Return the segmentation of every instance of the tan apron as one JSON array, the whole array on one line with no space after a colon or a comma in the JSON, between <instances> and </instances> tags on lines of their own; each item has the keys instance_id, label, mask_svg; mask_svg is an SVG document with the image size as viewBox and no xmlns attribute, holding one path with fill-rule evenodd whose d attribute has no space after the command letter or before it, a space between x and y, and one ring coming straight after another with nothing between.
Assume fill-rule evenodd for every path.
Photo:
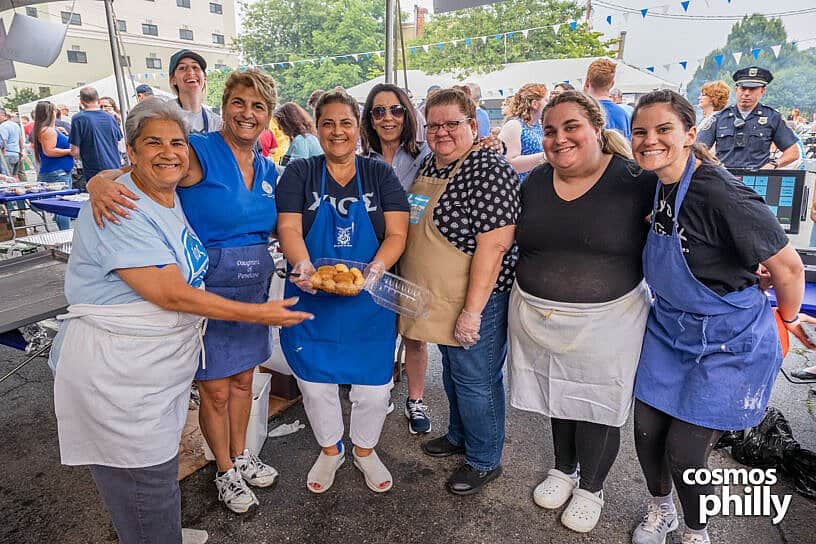
<instances>
[{"instance_id":1,"label":"tan apron","mask_svg":"<svg viewBox=\"0 0 816 544\"><path fill-rule=\"evenodd\" d=\"M458 161L448 179L419 175L409 191L408 198L411 206L410 219L406 248L399 262L400 274L407 279L431 290L431 307L427 318L413 319L399 316L399 331L405 338L450 346L460 346L459 342L454 338L454 328L459 315L465 303L469 281L470 266L472 257L452 245L437 228L433 220L434 211L449 182L454 179L465 159L478 147L474 147Z\"/></svg>"}]
</instances>

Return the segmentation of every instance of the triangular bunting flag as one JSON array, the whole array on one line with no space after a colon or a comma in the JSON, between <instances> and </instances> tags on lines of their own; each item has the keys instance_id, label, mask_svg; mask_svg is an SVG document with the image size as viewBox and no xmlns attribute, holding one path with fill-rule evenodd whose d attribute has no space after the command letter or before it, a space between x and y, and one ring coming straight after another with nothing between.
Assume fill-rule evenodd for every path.
<instances>
[{"instance_id":1,"label":"triangular bunting flag","mask_svg":"<svg viewBox=\"0 0 816 544\"><path fill-rule=\"evenodd\" d=\"M504 95L504 91L501 89L499 89L498 92L502 97Z\"/></svg>"},{"instance_id":2,"label":"triangular bunting flag","mask_svg":"<svg viewBox=\"0 0 816 544\"><path fill-rule=\"evenodd\" d=\"M643 18L646 18L647 15L649 10L647 9L649 8L645 8L640 10L641 13Z\"/></svg>"},{"instance_id":3,"label":"triangular bunting flag","mask_svg":"<svg viewBox=\"0 0 816 544\"><path fill-rule=\"evenodd\" d=\"M741 52L736 52L732 54L732 55L737 64L739 64L742 56L744 54Z\"/></svg>"},{"instance_id":4,"label":"triangular bunting flag","mask_svg":"<svg viewBox=\"0 0 816 544\"><path fill-rule=\"evenodd\" d=\"M755 60L758 59L759 54L761 50L761 48L755 48L751 50L751 54L752 54Z\"/></svg>"},{"instance_id":5,"label":"triangular bunting flag","mask_svg":"<svg viewBox=\"0 0 816 544\"><path fill-rule=\"evenodd\" d=\"M681 2L681 5L685 13L686 12L687 12L689 7L690 1L688 0Z\"/></svg>"},{"instance_id":6,"label":"triangular bunting flag","mask_svg":"<svg viewBox=\"0 0 816 544\"><path fill-rule=\"evenodd\" d=\"M670 8L670 6L668 5L662 5L664 6L659 6L657 9L659 13L664 14L664 15L667 14Z\"/></svg>"},{"instance_id":7,"label":"triangular bunting flag","mask_svg":"<svg viewBox=\"0 0 816 544\"><path fill-rule=\"evenodd\" d=\"M417 50L417 48L415 47L411 47L409 50L412 55L416 54ZM355 60L357 60L356 58L356 54L355 56Z\"/></svg>"},{"instance_id":8,"label":"triangular bunting flag","mask_svg":"<svg viewBox=\"0 0 816 544\"><path fill-rule=\"evenodd\" d=\"M557 35L561 26L561 24L556 24L552 26L553 32Z\"/></svg>"},{"instance_id":9,"label":"triangular bunting flag","mask_svg":"<svg viewBox=\"0 0 816 544\"><path fill-rule=\"evenodd\" d=\"M352 56L356 62L357 61L358 61L359 56L357 54L353 54ZM416 47L412 47L412 53L415 53L416 51Z\"/></svg>"},{"instance_id":10,"label":"triangular bunting flag","mask_svg":"<svg viewBox=\"0 0 816 544\"><path fill-rule=\"evenodd\" d=\"M429 45L423 45L423 50L424 52L428 52L429 50Z\"/></svg>"},{"instance_id":11,"label":"triangular bunting flag","mask_svg":"<svg viewBox=\"0 0 816 544\"><path fill-rule=\"evenodd\" d=\"M782 45L773 45L775 46L771 46L771 48L773 52L775 57L778 58L779 54L781 50Z\"/></svg>"},{"instance_id":12,"label":"triangular bunting flag","mask_svg":"<svg viewBox=\"0 0 816 544\"><path fill-rule=\"evenodd\" d=\"M667 72L670 71L671 67L671 63L662 65L663 70Z\"/></svg>"},{"instance_id":13,"label":"triangular bunting flag","mask_svg":"<svg viewBox=\"0 0 816 544\"><path fill-rule=\"evenodd\" d=\"M512 40L513 38L513 32L510 32L506 34L508 40Z\"/></svg>"},{"instance_id":14,"label":"triangular bunting flag","mask_svg":"<svg viewBox=\"0 0 816 544\"><path fill-rule=\"evenodd\" d=\"M627 12L626 13L622 13L624 14L622 15L625 23L629 21L629 16L630 18L631 13Z\"/></svg>"},{"instance_id":15,"label":"triangular bunting flag","mask_svg":"<svg viewBox=\"0 0 816 544\"><path fill-rule=\"evenodd\" d=\"M502 41L503 37L503 34L496 34L495 36L495 40L498 41Z\"/></svg>"},{"instance_id":16,"label":"triangular bunting flag","mask_svg":"<svg viewBox=\"0 0 816 544\"><path fill-rule=\"evenodd\" d=\"M722 54L720 54L714 56L714 60L717 65L717 67L721 67L723 62L723 58L724 58Z\"/></svg>"},{"instance_id":17,"label":"triangular bunting flag","mask_svg":"<svg viewBox=\"0 0 816 544\"><path fill-rule=\"evenodd\" d=\"M487 36L484 36L480 37L480 38L483 44L486 44L487 38Z\"/></svg>"},{"instance_id":18,"label":"triangular bunting flag","mask_svg":"<svg viewBox=\"0 0 816 544\"><path fill-rule=\"evenodd\" d=\"M439 42L441 43L437 43L436 46L440 51L443 50L443 43Z\"/></svg>"},{"instance_id":19,"label":"triangular bunting flag","mask_svg":"<svg viewBox=\"0 0 816 544\"><path fill-rule=\"evenodd\" d=\"M646 67L646 70L652 73L656 72L655 71L655 67L653 66L650 66Z\"/></svg>"},{"instance_id":20,"label":"triangular bunting flag","mask_svg":"<svg viewBox=\"0 0 816 544\"><path fill-rule=\"evenodd\" d=\"M470 47L471 45L471 39L469 38L467 38L464 40L466 47Z\"/></svg>"},{"instance_id":21,"label":"triangular bunting flag","mask_svg":"<svg viewBox=\"0 0 816 544\"><path fill-rule=\"evenodd\" d=\"M612 16L610 15L609 14L606 18L606 22L610 25L612 24Z\"/></svg>"},{"instance_id":22,"label":"triangular bunting flag","mask_svg":"<svg viewBox=\"0 0 816 544\"><path fill-rule=\"evenodd\" d=\"M577 21L571 21L570 23L569 21L569 25L571 29L572 30L576 30L577 26Z\"/></svg>"},{"instance_id":23,"label":"triangular bunting flag","mask_svg":"<svg viewBox=\"0 0 816 544\"><path fill-rule=\"evenodd\" d=\"M522 33L523 36L526 40L528 37L529 30L523 30Z\"/></svg>"},{"instance_id":24,"label":"triangular bunting flag","mask_svg":"<svg viewBox=\"0 0 816 544\"><path fill-rule=\"evenodd\" d=\"M688 63L687 61L680 61L679 63L681 67L685 70L687 69Z\"/></svg>"}]
</instances>

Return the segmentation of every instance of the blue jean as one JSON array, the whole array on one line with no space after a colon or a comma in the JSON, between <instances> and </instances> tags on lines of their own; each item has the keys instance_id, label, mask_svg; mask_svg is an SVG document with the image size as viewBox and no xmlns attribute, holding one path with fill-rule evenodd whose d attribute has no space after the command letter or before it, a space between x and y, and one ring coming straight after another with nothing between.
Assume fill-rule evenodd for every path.
<instances>
[{"instance_id":1,"label":"blue jean","mask_svg":"<svg viewBox=\"0 0 816 544\"><path fill-rule=\"evenodd\" d=\"M178 469L178 455L172 459L159 465L141 468L117 468L98 465L90 465L90 470L99 492L112 518L121 544L181 544L181 502L179 485L177 481Z\"/></svg>"},{"instance_id":2,"label":"blue jean","mask_svg":"<svg viewBox=\"0 0 816 544\"><path fill-rule=\"evenodd\" d=\"M44 173L39 173L39 183L45 183L62 182L68 184L68 188L72 188L72 180L70 172L66 172L65 170L58 170ZM54 219L60 230L66 230L70 228L70 217L54 214Z\"/></svg>"},{"instance_id":3,"label":"blue jean","mask_svg":"<svg viewBox=\"0 0 816 544\"><path fill-rule=\"evenodd\" d=\"M509 292L498 292L494 291L482 313L479 342L468 350L458 347L438 345L442 355L444 389L449 400L450 419L447 437L453 445L465 445L465 461L479 471L493 470L500 465L505 435L505 397L502 372L507 350L507 316Z\"/></svg>"}]
</instances>

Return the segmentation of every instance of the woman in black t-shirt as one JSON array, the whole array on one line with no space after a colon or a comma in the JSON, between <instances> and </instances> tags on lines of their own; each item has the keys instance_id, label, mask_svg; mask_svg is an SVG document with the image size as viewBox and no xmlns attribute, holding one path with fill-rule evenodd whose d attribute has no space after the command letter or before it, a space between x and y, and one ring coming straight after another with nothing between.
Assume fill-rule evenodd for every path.
<instances>
[{"instance_id":1,"label":"woman in black t-shirt","mask_svg":"<svg viewBox=\"0 0 816 544\"><path fill-rule=\"evenodd\" d=\"M695 111L685 98L672 91L655 91L640 98L632 118L633 150L637 164L659 176L652 224L643 255L644 274L654 294L636 380L635 445L651 498L647 503L647 514L633 535L633 544L660 542L679 525L672 497L672 481L676 485L686 524L682 544L710 544L699 510L701 497L715 493L712 485L690 485L686 472L707 468L707 458L723 431L755 427L763 416L782 358L777 324L767 297L758 287L757 266L761 263L769 272L779 304L777 316L788 330L810 347L799 322L812 319L799 314L804 288L803 264L772 212L760 197L720 166L705 147L696 145Z\"/></svg>"},{"instance_id":2,"label":"woman in black t-shirt","mask_svg":"<svg viewBox=\"0 0 816 544\"><path fill-rule=\"evenodd\" d=\"M511 402L514 407L543 414L551 418L556 464L534 493L534 501L543 508L554 509L573 498L561 517L564 526L583 533L595 528L604 502L602 488L619 448L620 428L628 418L636 369L649 307L649 294L643 281L641 254L649 225L645 219L649 212L656 182L654 175L642 172L631 160L628 145L616 131L606 131L603 110L596 100L580 92L566 91L550 101L543 111L544 138L543 147L549 163L534 170L522 187L522 210L516 237L520 252L509 310L509 364L511 380Z\"/></svg>"}]
</instances>

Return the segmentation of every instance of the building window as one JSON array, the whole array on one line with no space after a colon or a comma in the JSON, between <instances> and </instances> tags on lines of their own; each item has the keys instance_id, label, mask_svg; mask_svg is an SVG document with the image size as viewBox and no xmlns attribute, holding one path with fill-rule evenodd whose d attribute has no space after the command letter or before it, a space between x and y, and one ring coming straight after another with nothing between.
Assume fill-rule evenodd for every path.
<instances>
[{"instance_id":1,"label":"building window","mask_svg":"<svg viewBox=\"0 0 816 544\"><path fill-rule=\"evenodd\" d=\"M217 70L222 70L228 67L226 66L228 65L221 63L217 63L214 65L214 69Z\"/></svg>"},{"instance_id":2,"label":"building window","mask_svg":"<svg viewBox=\"0 0 816 544\"><path fill-rule=\"evenodd\" d=\"M123 32L127 32L127 24L125 20L117 20L116 22L118 31Z\"/></svg>"},{"instance_id":3,"label":"building window","mask_svg":"<svg viewBox=\"0 0 816 544\"><path fill-rule=\"evenodd\" d=\"M179 29L179 38L183 40L193 40L193 31L188 29Z\"/></svg>"},{"instance_id":4,"label":"building window","mask_svg":"<svg viewBox=\"0 0 816 544\"><path fill-rule=\"evenodd\" d=\"M38 88L40 97L45 97L51 95L51 88L47 86L41 86Z\"/></svg>"},{"instance_id":5,"label":"building window","mask_svg":"<svg viewBox=\"0 0 816 544\"><path fill-rule=\"evenodd\" d=\"M224 39L224 35L220 34L213 33L212 36L212 42L215 44L224 45L225 41Z\"/></svg>"},{"instance_id":6,"label":"building window","mask_svg":"<svg viewBox=\"0 0 816 544\"><path fill-rule=\"evenodd\" d=\"M68 24L80 26L82 25L81 19L81 15L77 13L73 13L64 11L61 12L62 24Z\"/></svg>"},{"instance_id":7,"label":"building window","mask_svg":"<svg viewBox=\"0 0 816 544\"><path fill-rule=\"evenodd\" d=\"M159 58L155 58L149 57L147 58L146 59L146 67L149 69L161 69L162 67L161 59Z\"/></svg>"},{"instance_id":8,"label":"building window","mask_svg":"<svg viewBox=\"0 0 816 544\"><path fill-rule=\"evenodd\" d=\"M189 0L175 0L177 1L177 5L178 7L191 8L191 1Z\"/></svg>"},{"instance_id":9,"label":"building window","mask_svg":"<svg viewBox=\"0 0 816 544\"><path fill-rule=\"evenodd\" d=\"M223 7L221 4L213 2L209 2L209 7L210 13L219 14L223 14Z\"/></svg>"},{"instance_id":10,"label":"building window","mask_svg":"<svg viewBox=\"0 0 816 544\"><path fill-rule=\"evenodd\" d=\"M131 60L130 56L126 56L122 55L121 57L120 55L120 62L123 68L124 67L131 67Z\"/></svg>"},{"instance_id":11,"label":"building window","mask_svg":"<svg viewBox=\"0 0 816 544\"><path fill-rule=\"evenodd\" d=\"M36 7L26 7L26 15L30 17L38 18L38 11Z\"/></svg>"},{"instance_id":12,"label":"building window","mask_svg":"<svg viewBox=\"0 0 816 544\"><path fill-rule=\"evenodd\" d=\"M156 24L152 24L142 23L142 34L147 35L158 36L158 28Z\"/></svg>"},{"instance_id":13,"label":"building window","mask_svg":"<svg viewBox=\"0 0 816 544\"><path fill-rule=\"evenodd\" d=\"M80 63L87 64L87 56L86 52L78 50L68 50L67 53L69 63Z\"/></svg>"}]
</instances>

